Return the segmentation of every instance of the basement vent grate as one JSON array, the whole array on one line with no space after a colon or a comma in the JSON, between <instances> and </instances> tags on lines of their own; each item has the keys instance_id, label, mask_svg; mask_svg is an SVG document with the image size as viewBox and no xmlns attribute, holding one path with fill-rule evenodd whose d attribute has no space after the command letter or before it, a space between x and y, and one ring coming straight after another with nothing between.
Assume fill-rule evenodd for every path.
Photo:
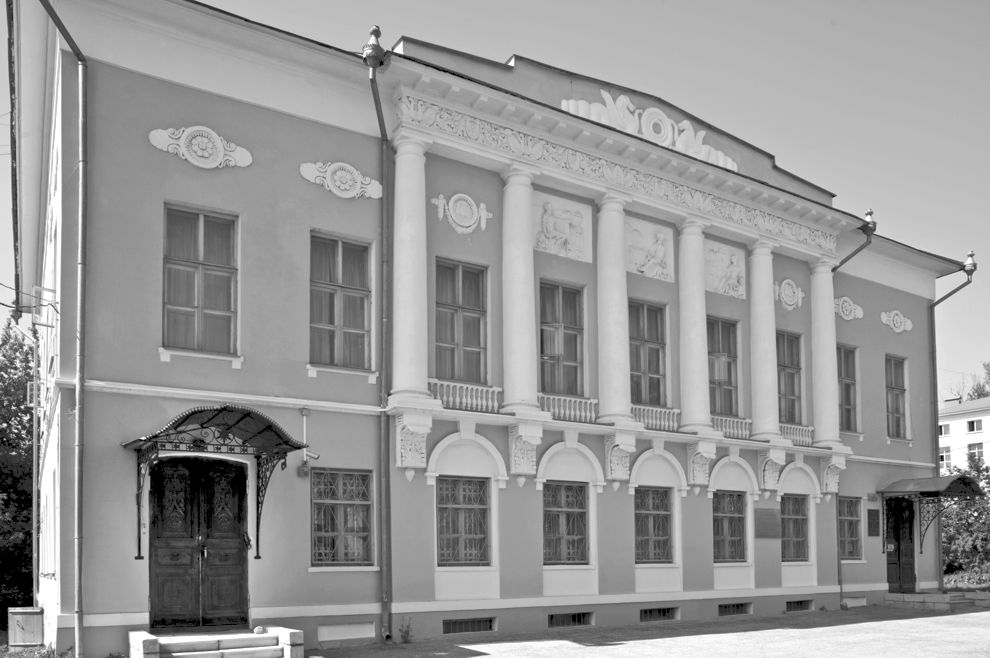
<instances>
[{"instance_id":1,"label":"basement vent grate","mask_svg":"<svg viewBox=\"0 0 990 658\"><path fill-rule=\"evenodd\" d=\"M675 607L660 607L656 608L640 609L640 622L647 622L667 620L677 620L679 608Z\"/></svg>"},{"instance_id":2,"label":"basement vent grate","mask_svg":"<svg viewBox=\"0 0 990 658\"><path fill-rule=\"evenodd\" d=\"M786 612L808 611L812 610L812 600L795 600L786 602Z\"/></svg>"},{"instance_id":3,"label":"basement vent grate","mask_svg":"<svg viewBox=\"0 0 990 658\"><path fill-rule=\"evenodd\" d=\"M443 620L443 634L468 633L493 631L495 628L495 617L489 617L487 618L453 619L447 619Z\"/></svg>"},{"instance_id":4,"label":"basement vent grate","mask_svg":"<svg viewBox=\"0 0 990 658\"><path fill-rule=\"evenodd\" d=\"M718 615L723 616L751 614L751 609L752 603L746 602L739 603L719 604L718 609Z\"/></svg>"},{"instance_id":5,"label":"basement vent grate","mask_svg":"<svg viewBox=\"0 0 990 658\"><path fill-rule=\"evenodd\" d=\"M592 613L588 612L581 612L577 613L560 613L548 615L548 628L558 627L587 626L592 624Z\"/></svg>"}]
</instances>

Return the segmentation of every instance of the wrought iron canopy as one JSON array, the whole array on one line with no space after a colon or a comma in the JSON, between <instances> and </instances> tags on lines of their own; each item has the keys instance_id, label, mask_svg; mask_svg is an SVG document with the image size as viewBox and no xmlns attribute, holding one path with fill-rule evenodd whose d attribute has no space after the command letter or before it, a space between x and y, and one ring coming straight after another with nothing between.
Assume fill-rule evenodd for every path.
<instances>
[{"instance_id":1,"label":"wrought iron canopy","mask_svg":"<svg viewBox=\"0 0 990 658\"><path fill-rule=\"evenodd\" d=\"M169 451L248 455L254 456L257 464L255 559L260 559L260 529L263 504L271 476L277 465L285 470L287 453L304 448L304 444L295 440L276 422L264 414L250 408L228 405L192 408L180 414L158 431L140 438L121 443L124 448L135 450L137 458L137 491L136 496L138 531L137 537L138 549L136 559L143 559L140 532L142 521L142 493L151 466L157 461L161 451Z\"/></svg>"},{"instance_id":2,"label":"wrought iron canopy","mask_svg":"<svg viewBox=\"0 0 990 658\"><path fill-rule=\"evenodd\" d=\"M931 525L945 510L961 501L985 496L976 479L962 474L937 477L906 479L896 481L878 490L882 499L903 498L914 501L918 504L920 534L919 551L923 553L923 545L926 534ZM889 524L884 521L884 545L888 544ZM886 515L886 503L880 507Z\"/></svg>"}]
</instances>

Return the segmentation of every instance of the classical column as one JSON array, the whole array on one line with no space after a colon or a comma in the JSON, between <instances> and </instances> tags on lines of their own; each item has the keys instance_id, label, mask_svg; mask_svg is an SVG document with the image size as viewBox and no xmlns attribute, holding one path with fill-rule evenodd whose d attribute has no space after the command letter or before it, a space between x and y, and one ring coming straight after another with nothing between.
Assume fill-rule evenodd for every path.
<instances>
[{"instance_id":1,"label":"classical column","mask_svg":"<svg viewBox=\"0 0 990 658\"><path fill-rule=\"evenodd\" d=\"M630 367L627 280L625 264L625 247L624 208L628 198L609 191L599 202L597 241L598 365L599 422L613 423L631 420Z\"/></svg>"},{"instance_id":2,"label":"classical column","mask_svg":"<svg viewBox=\"0 0 990 658\"><path fill-rule=\"evenodd\" d=\"M539 359L537 343L538 328L536 314L536 287L534 270L532 208L532 181L536 171L514 163L504 175L502 237L503 252L502 256L503 388L503 411L527 416L540 413L537 396Z\"/></svg>"},{"instance_id":3,"label":"classical column","mask_svg":"<svg viewBox=\"0 0 990 658\"><path fill-rule=\"evenodd\" d=\"M778 441L780 437L777 366L772 243L759 239L750 250L750 270L749 274L751 391L752 411L752 423L751 438Z\"/></svg>"},{"instance_id":4,"label":"classical column","mask_svg":"<svg viewBox=\"0 0 990 658\"><path fill-rule=\"evenodd\" d=\"M712 432L709 396L707 328L705 281L704 227L708 224L697 218L688 218L681 227L679 236L678 277L680 353L680 431L705 434Z\"/></svg>"},{"instance_id":5,"label":"classical column","mask_svg":"<svg viewBox=\"0 0 990 658\"><path fill-rule=\"evenodd\" d=\"M400 403L411 400L433 400L427 388L429 347L428 340L428 273L426 203L425 152L428 140L408 135L396 137L393 248L393 286L392 347L393 361L391 403Z\"/></svg>"},{"instance_id":6,"label":"classical column","mask_svg":"<svg viewBox=\"0 0 990 658\"><path fill-rule=\"evenodd\" d=\"M814 405L814 445L841 445L839 434L839 409L838 376L834 303L833 263L827 260L820 260L811 266L812 369L813 373L812 385Z\"/></svg>"}]
</instances>

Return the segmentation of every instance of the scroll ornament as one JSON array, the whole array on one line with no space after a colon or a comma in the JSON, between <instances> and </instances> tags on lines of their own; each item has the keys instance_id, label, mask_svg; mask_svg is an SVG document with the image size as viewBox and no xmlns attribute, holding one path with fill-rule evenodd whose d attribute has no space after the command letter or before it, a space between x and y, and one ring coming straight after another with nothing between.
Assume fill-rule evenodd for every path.
<instances>
[{"instance_id":1,"label":"scroll ornament","mask_svg":"<svg viewBox=\"0 0 990 658\"><path fill-rule=\"evenodd\" d=\"M860 319L864 317L863 308L854 302L847 296L834 299L834 310L843 320L850 321L854 319Z\"/></svg>"},{"instance_id":2,"label":"scroll ornament","mask_svg":"<svg viewBox=\"0 0 990 658\"><path fill-rule=\"evenodd\" d=\"M200 126L179 128L155 129L150 132L148 137L151 144L161 150L175 155L201 169L216 169L230 166L247 167L253 162L251 152L227 140L208 127Z\"/></svg>"},{"instance_id":3,"label":"scroll ornament","mask_svg":"<svg viewBox=\"0 0 990 658\"><path fill-rule=\"evenodd\" d=\"M786 279L778 283L774 282L774 294L776 299L779 300L784 308L789 311L801 307L805 293L792 279Z\"/></svg>"},{"instance_id":4,"label":"scroll ornament","mask_svg":"<svg viewBox=\"0 0 990 658\"><path fill-rule=\"evenodd\" d=\"M377 199L382 197L382 187L381 183L364 175L352 165L342 162L307 162L301 164L299 170L302 177L311 182L320 185L340 198L349 199L365 197L371 199Z\"/></svg>"},{"instance_id":5,"label":"scroll ornament","mask_svg":"<svg viewBox=\"0 0 990 658\"><path fill-rule=\"evenodd\" d=\"M896 333L899 334L905 331L910 331L913 327L913 322L905 316L898 310L894 310L887 312L881 312L880 317L882 323L887 326Z\"/></svg>"},{"instance_id":6,"label":"scroll ornament","mask_svg":"<svg viewBox=\"0 0 990 658\"><path fill-rule=\"evenodd\" d=\"M448 201L442 193L430 201L437 206L438 221L446 218L451 227L459 234L469 234L479 227L483 232L486 228L487 220L493 217L492 213L488 212L484 203L478 204L466 194L456 193Z\"/></svg>"}]
</instances>

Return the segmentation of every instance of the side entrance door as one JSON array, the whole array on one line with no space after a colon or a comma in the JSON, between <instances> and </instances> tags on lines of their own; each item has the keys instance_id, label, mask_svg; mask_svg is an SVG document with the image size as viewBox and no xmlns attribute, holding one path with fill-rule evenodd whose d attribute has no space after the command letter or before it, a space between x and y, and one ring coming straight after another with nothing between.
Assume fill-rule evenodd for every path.
<instances>
[{"instance_id":1,"label":"side entrance door","mask_svg":"<svg viewBox=\"0 0 990 658\"><path fill-rule=\"evenodd\" d=\"M886 500L887 543L886 547L888 588L890 593L912 593L916 591L916 583L914 545L914 502L905 498L891 498Z\"/></svg>"},{"instance_id":2,"label":"side entrance door","mask_svg":"<svg viewBox=\"0 0 990 658\"><path fill-rule=\"evenodd\" d=\"M177 458L162 460L152 467L150 487L150 590L152 627L234 626L247 624L247 552L245 526L246 473L243 465L219 460Z\"/></svg>"}]
</instances>

